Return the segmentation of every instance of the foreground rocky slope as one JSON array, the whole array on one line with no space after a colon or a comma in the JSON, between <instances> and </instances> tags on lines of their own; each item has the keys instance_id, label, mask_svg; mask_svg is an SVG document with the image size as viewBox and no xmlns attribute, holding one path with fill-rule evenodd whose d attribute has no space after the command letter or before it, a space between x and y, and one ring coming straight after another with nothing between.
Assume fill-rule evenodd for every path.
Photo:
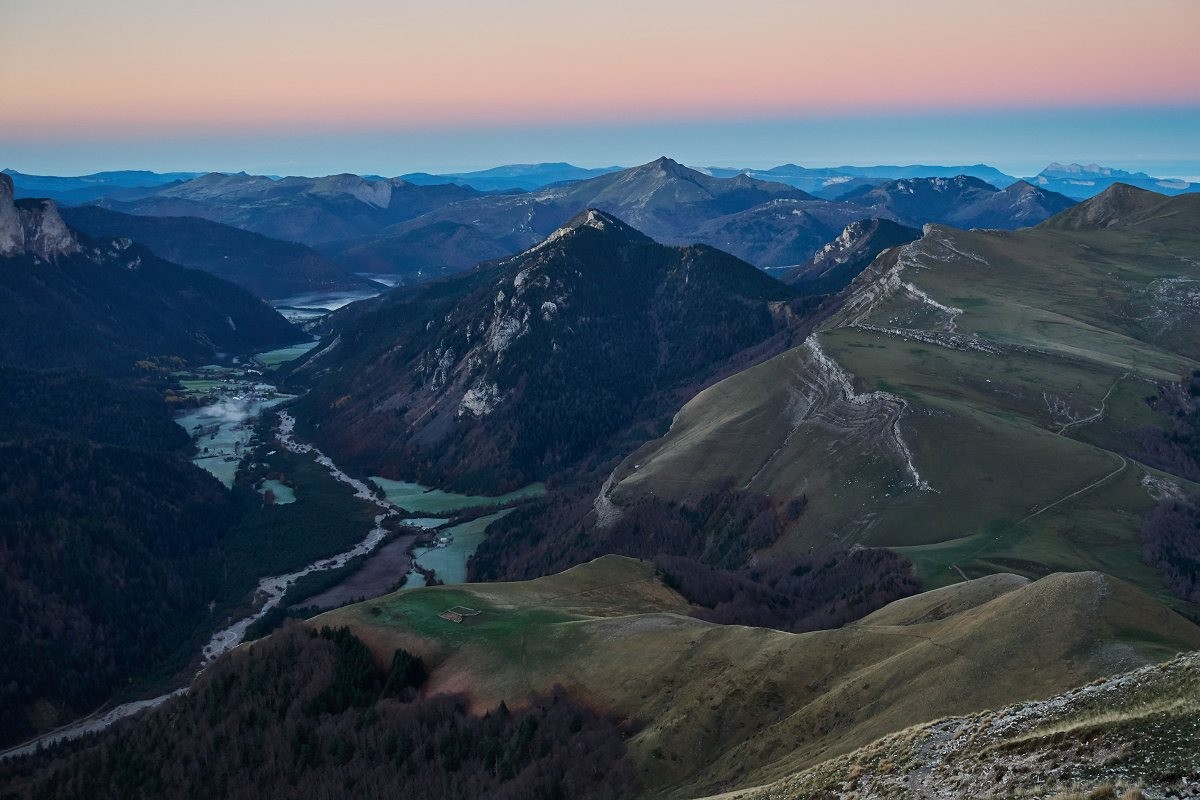
<instances>
[{"instance_id":1,"label":"foreground rocky slope","mask_svg":"<svg viewBox=\"0 0 1200 800\"><path fill-rule=\"evenodd\" d=\"M1200 782L1200 654L1192 652L1163 663L1097 681L1056 696L910 728L766 787L720 795L725 800L804 800L808 798L861 797L908 799L975 797L980 798L1124 798L1128 800L1192 796Z\"/></svg>"}]
</instances>

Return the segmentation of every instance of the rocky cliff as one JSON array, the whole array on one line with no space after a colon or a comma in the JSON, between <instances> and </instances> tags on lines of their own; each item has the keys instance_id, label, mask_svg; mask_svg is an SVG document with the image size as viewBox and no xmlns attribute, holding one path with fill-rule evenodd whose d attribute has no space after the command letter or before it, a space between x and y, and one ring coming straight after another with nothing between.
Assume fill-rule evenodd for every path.
<instances>
[{"instance_id":1,"label":"rocky cliff","mask_svg":"<svg viewBox=\"0 0 1200 800\"><path fill-rule=\"evenodd\" d=\"M71 231L62 220L54 202L50 200L14 200L14 188L12 180L8 175L0 174L0 257L30 255L46 260L79 252L80 245Z\"/></svg>"}]
</instances>

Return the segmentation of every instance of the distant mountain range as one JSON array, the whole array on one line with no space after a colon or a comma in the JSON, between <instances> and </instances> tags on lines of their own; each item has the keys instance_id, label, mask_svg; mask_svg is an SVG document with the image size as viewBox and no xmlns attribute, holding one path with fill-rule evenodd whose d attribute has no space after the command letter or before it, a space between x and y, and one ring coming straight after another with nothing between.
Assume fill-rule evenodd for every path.
<instances>
[{"instance_id":1,"label":"distant mountain range","mask_svg":"<svg viewBox=\"0 0 1200 800\"><path fill-rule=\"evenodd\" d=\"M791 164L759 171L724 168L692 169L665 157L637 167L585 169L564 163L512 165L476 172L437 176L417 173L393 179L343 174L318 178L209 174L180 181L187 174L107 173L77 179L16 175L26 186L69 192L108 192L95 201L109 210L142 217L197 217L278 240L312 246L320 252L287 252L277 244L240 242L238 252L254 252L261 265L234 267L211 227L205 233L193 223L186 247L173 233L173 258L241 281L261 294L279 292L284 283L334 285L359 273L387 274L400 283L416 283L520 252L540 241L586 207L604 210L661 242L673 244L707 243L765 269L803 266L853 222L882 218L916 229L925 224L1013 229L1037 224L1120 177L1172 193L1200 187L1105 168L1053 165L1034 178L1019 181L985 164L943 167L931 165L806 168ZM279 277L303 265L295 282Z\"/></svg>"},{"instance_id":2,"label":"distant mountain range","mask_svg":"<svg viewBox=\"0 0 1200 800\"><path fill-rule=\"evenodd\" d=\"M471 256L491 257L496 246L513 253L535 244L584 208L596 208L611 214L661 242L672 244L707 243L763 268L802 265L853 221L882 217L917 227L928 222L1011 228L1038 223L1073 201L1018 182L1001 191L975 178L908 179L861 186L840 200L823 200L786 184L741 174L717 178L663 157L644 165L577 182L552 186L523 194L478 196L451 203L383 230L377 237L353 246L355 271L367 264L393 264L395 273L413 265L430 274L428 239L437 243L435 253L447 262L469 263ZM461 257L443 245L450 231L467 246Z\"/></svg>"},{"instance_id":3,"label":"distant mountain range","mask_svg":"<svg viewBox=\"0 0 1200 800\"><path fill-rule=\"evenodd\" d=\"M876 216L891 215L894 219L916 226L928 223L945 224L960 228L989 228L1012 229L1035 225L1076 203L1070 198L1018 181L1001 190L979 179L962 175L951 178L919 178L890 181L873 188L861 187L842 196L841 201L869 207L877 211Z\"/></svg>"}]
</instances>

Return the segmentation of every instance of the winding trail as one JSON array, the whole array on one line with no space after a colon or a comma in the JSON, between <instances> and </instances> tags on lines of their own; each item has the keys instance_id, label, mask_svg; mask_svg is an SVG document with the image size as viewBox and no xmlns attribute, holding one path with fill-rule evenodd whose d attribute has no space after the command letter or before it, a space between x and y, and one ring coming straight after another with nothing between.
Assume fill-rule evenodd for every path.
<instances>
[{"instance_id":1,"label":"winding trail","mask_svg":"<svg viewBox=\"0 0 1200 800\"><path fill-rule=\"evenodd\" d=\"M1120 461L1120 465L1115 470L1082 488L1064 496L1024 517L1016 524L1020 525L1033 518L1057 506L1089 491L1113 479L1123 472L1128 465L1128 460L1123 456L1113 453Z\"/></svg>"},{"instance_id":2,"label":"winding trail","mask_svg":"<svg viewBox=\"0 0 1200 800\"><path fill-rule=\"evenodd\" d=\"M375 504L381 511L374 519L374 526L360 542L351 549L331 557L320 559L295 572L261 578L253 599L260 604L255 612L216 632L201 651L199 675L217 658L241 643L248 627L278 605L289 587L298 579L313 572L329 570L344 566L350 559L372 552L385 537L384 520L399 513L399 509L387 500L375 496L365 482L348 476L327 456L314 446L297 442L294 437L295 419L282 410L276 436L281 446L294 453L314 453L316 462L325 467L334 479L354 489L356 498ZM0 760L34 754L41 748L102 731L121 720L161 705L170 699L189 692L185 686L156 697L122 704L106 710L101 710L21 744L0 752Z\"/></svg>"},{"instance_id":3,"label":"winding trail","mask_svg":"<svg viewBox=\"0 0 1200 800\"><path fill-rule=\"evenodd\" d=\"M1125 372L1115 380L1101 400L1100 407L1096 413L1088 417L1072 422L1062 424L1056 434L1061 436L1070 428L1098 421L1102 418L1106 411L1106 405L1113 392L1122 380L1129 378L1131 373Z\"/></svg>"}]
</instances>

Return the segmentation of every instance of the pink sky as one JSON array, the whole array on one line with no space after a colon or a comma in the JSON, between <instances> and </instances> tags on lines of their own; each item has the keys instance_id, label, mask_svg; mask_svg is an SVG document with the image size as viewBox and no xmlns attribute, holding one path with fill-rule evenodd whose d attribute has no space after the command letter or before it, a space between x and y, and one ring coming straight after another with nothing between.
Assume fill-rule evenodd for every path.
<instances>
[{"instance_id":1,"label":"pink sky","mask_svg":"<svg viewBox=\"0 0 1200 800\"><path fill-rule=\"evenodd\" d=\"M814 0L652 0L575 3L564 0L443 0L437 3L372 0L209 0L205 2L39 0L32 2L0 1L0 106L8 132L55 138L131 130L357 129L383 125L407 128L703 118L718 119L913 110L1200 104L1200 3L1196 0L1006 0L1002 3L937 0L826 2Z\"/></svg>"}]
</instances>

